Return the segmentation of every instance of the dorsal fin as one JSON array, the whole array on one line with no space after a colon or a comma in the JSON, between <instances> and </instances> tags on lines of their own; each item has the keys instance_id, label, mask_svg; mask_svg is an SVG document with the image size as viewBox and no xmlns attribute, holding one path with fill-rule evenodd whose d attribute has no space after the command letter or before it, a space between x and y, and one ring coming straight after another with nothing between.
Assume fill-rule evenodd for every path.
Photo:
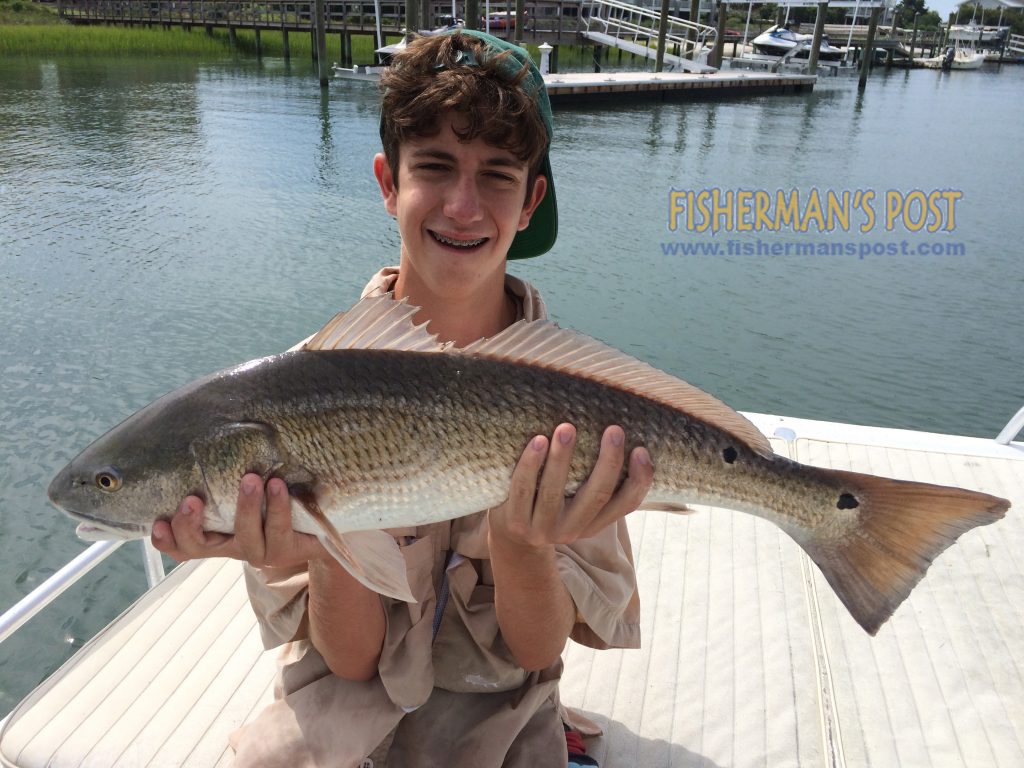
<instances>
[{"instance_id":1,"label":"dorsal fin","mask_svg":"<svg viewBox=\"0 0 1024 768\"><path fill-rule=\"evenodd\" d=\"M423 352L439 352L451 345L437 342L437 336L426 330L427 323L415 325L412 318L420 309L409 304L406 299L394 300L389 293L381 296L363 298L348 311L338 313L301 348L309 351L351 349L384 349Z\"/></svg>"},{"instance_id":2,"label":"dorsal fin","mask_svg":"<svg viewBox=\"0 0 1024 768\"><path fill-rule=\"evenodd\" d=\"M585 335L558 326L548 321L519 321L495 336L474 342L456 353L538 366L582 377L639 395L684 412L727 432L761 455L771 456L773 451L766 437L749 421L724 403L700 389Z\"/></svg>"}]
</instances>

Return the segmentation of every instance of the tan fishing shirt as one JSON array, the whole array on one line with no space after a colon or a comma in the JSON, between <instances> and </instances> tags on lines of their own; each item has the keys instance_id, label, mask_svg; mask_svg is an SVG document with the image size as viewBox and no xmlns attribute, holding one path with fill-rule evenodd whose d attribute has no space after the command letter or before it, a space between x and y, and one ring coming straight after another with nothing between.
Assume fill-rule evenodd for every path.
<instances>
[{"instance_id":1,"label":"tan fishing shirt","mask_svg":"<svg viewBox=\"0 0 1024 768\"><path fill-rule=\"evenodd\" d=\"M245 568L249 593L266 649L282 646L273 704L232 737L237 766L267 768L357 767L371 753L378 768L384 755L391 768L431 768L435 766L565 768L567 755L557 686L562 670L561 660L539 673L521 669L502 639L495 612L493 580L487 546L487 515L485 511L465 517L420 527L389 530L400 544L416 604L382 597L387 626L377 677L367 682L348 681L333 675L307 635L308 572L304 569ZM593 537L556 548L559 571L578 611L571 639L594 648L639 648L639 608L630 542L624 520ZM518 301L521 319L534 320L548 316L536 288L508 275L505 289ZM398 269L388 267L373 278L362 295L383 295L394 286ZM435 614L446 571L448 597L434 637Z\"/></svg>"}]
</instances>

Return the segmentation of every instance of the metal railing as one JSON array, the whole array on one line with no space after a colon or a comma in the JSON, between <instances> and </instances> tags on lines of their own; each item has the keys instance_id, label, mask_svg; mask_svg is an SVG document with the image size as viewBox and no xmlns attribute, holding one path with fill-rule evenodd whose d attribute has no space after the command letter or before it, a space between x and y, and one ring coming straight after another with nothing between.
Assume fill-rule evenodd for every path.
<instances>
[{"instance_id":1,"label":"metal railing","mask_svg":"<svg viewBox=\"0 0 1024 768\"><path fill-rule=\"evenodd\" d=\"M1022 407L1011 419L995 439L998 444L1009 445L1014 438L1024 430L1024 407Z\"/></svg>"},{"instance_id":2,"label":"metal railing","mask_svg":"<svg viewBox=\"0 0 1024 768\"><path fill-rule=\"evenodd\" d=\"M583 22L584 36L596 32L600 35L631 43L627 50L654 58L658 55L656 45L659 31L660 13L655 10L615 0L591 0L586 6L587 13ZM666 49L673 47L679 52L671 56L665 56L665 60L679 63L678 59L694 59L707 44L713 45L717 32L715 28L673 16L667 16ZM649 46L653 40L655 47Z\"/></svg>"},{"instance_id":3,"label":"metal railing","mask_svg":"<svg viewBox=\"0 0 1024 768\"><path fill-rule=\"evenodd\" d=\"M98 542L93 544L47 579L0 617L0 639L1 643L109 556L123 544L124 540ZM142 542L144 563L148 584L151 589L164 578L164 569L160 554L146 538Z\"/></svg>"}]
</instances>

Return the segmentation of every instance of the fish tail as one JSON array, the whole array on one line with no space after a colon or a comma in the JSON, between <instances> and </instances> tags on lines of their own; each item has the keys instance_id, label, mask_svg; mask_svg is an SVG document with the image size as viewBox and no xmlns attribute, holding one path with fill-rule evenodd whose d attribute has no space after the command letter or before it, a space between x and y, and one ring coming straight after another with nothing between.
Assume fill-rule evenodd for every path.
<instances>
[{"instance_id":1,"label":"fish tail","mask_svg":"<svg viewBox=\"0 0 1024 768\"><path fill-rule=\"evenodd\" d=\"M833 539L803 538L802 545L854 618L869 634L874 635L922 578L932 561L966 531L1001 519L1009 507L1007 500L979 492L910 481L901 481L844 471L829 471L831 483L838 481L841 490L836 507L857 512L857 523L848 533Z\"/></svg>"}]
</instances>

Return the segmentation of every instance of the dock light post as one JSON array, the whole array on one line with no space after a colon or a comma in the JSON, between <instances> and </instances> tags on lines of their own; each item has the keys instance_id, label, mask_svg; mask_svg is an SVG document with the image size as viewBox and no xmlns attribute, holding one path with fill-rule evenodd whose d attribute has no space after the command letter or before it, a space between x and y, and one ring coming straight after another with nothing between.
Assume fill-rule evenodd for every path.
<instances>
[{"instance_id":1,"label":"dock light post","mask_svg":"<svg viewBox=\"0 0 1024 768\"><path fill-rule=\"evenodd\" d=\"M515 7L515 41L516 45L522 46L525 23L525 5L524 0L516 0Z\"/></svg>"},{"instance_id":2,"label":"dock light post","mask_svg":"<svg viewBox=\"0 0 1024 768\"><path fill-rule=\"evenodd\" d=\"M553 48L552 46L545 42L538 46L541 57L539 69L542 76L546 75L550 73L550 55Z\"/></svg>"}]
</instances>

